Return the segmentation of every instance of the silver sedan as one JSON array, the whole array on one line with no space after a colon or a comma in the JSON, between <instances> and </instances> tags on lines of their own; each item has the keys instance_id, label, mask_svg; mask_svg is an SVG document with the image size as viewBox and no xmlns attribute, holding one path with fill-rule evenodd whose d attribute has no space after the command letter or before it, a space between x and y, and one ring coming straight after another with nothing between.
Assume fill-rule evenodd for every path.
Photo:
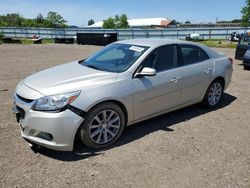
<instances>
[{"instance_id":1,"label":"silver sedan","mask_svg":"<svg viewBox=\"0 0 250 188\"><path fill-rule=\"evenodd\" d=\"M104 148L114 143L121 135L126 125L130 125L153 117L197 103L201 103L208 108L214 108L221 103L224 91L231 81L232 73L232 59L226 57L205 46L199 44L176 40L162 39L138 39L121 41L111 44L83 60L62 65L45 70L30 76L23 80L17 85L14 95L14 111L19 122L22 137L30 143L53 149L66 151L73 150L74 140L77 135L88 148Z\"/></svg>"}]
</instances>

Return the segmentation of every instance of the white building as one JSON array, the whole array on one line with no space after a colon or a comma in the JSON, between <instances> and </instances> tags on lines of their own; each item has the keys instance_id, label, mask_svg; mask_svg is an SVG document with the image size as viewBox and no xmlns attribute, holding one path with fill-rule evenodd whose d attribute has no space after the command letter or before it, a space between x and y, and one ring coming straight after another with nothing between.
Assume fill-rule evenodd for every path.
<instances>
[{"instance_id":1,"label":"white building","mask_svg":"<svg viewBox=\"0 0 250 188\"><path fill-rule=\"evenodd\" d=\"M128 19L129 26L132 28L149 28L147 27L154 28L160 27L162 28L174 26L175 27L176 25L174 20L167 19L163 18L144 18L142 19ZM93 24L94 25L86 26L89 28L102 28L103 22L104 21L100 21Z\"/></svg>"}]
</instances>

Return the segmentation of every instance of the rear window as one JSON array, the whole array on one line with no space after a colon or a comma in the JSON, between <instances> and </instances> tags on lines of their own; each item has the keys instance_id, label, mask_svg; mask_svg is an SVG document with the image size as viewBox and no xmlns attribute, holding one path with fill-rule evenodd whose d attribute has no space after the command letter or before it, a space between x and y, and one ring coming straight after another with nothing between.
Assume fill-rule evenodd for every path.
<instances>
[{"instance_id":1,"label":"rear window","mask_svg":"<svg viewBox=\"0 0 250 188\"><path fill-rule=\"evenodd\" d=\"M187 65L196 63L204 61L209 59L209 56L200 48L195 46L181 45L180 47L182 55L183 63L183 65Z\"/></svg>"}]
</instances>

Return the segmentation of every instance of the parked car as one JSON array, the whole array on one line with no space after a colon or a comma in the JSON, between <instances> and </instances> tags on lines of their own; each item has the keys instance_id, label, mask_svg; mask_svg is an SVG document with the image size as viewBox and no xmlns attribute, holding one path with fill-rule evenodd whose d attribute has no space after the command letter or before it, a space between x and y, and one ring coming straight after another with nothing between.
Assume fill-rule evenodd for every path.
<instances>
[{"instance_id":1,"label":"parked car","mask_svg":"<svg viewBox=\"0 0 250 188\"><path fill-rule=\"evenodd\" d=\"M184 41L164 39L138 39L114 42L85 59L80 61L57 66L32 75L23 80L17 85L14 95L14 111L20 126L22 137L30 143L46 147L51 149L67 151L73 149L74 139L78 135L84 144L91 148L104 148L114 143L121 135L125 126L133 124L159 115L201 102L208 108L213 108L219 105L222 99L224 91L231 81L232 73L232 60L203 45Z\"/></svg>"},{"instance_id":2,"label":"parked car","mask_svg":"<svg viewBox=\"0 0 250 188\"><path fill-rule=\"evenodd\" d=\"M204 37L197 33L193 33L186 36L186 38L187 41L193 41L191 40L195 41L200 40L204 40Z\"/></svg>"},{"instance_id":3,"label":"parked car","mask_svg":"<svg viewBox=\"0 0 250 188\"><path fill-rule=\"evenodd\" d=\"M249 70L250 68L250 49L248 49L245 54L243 58L243 63L244 69Z\"/></svg>"},{"instance_id":4,"label":"parked car","mask_svg":"<svg viewBox=\"0 0 250 188\"><path fill-rule=\"evenodd\" d=\"M232 32L228 38L228 40L234 42L238 42L240 40L241 34L236 32Z\"/></svg>"},{"instance_id":5,"label":"parked car","mask_svg":"<svg viewBox=\"0 0 250 188\"><path fill-rule=\"evenodd\" d=\"M243 60L243 58L246 52L250 47L250 38L249 33L246 33L242 35L239 40L236 50L235 55L235 59L239 60Z\"/></svg>"}]
</instances>

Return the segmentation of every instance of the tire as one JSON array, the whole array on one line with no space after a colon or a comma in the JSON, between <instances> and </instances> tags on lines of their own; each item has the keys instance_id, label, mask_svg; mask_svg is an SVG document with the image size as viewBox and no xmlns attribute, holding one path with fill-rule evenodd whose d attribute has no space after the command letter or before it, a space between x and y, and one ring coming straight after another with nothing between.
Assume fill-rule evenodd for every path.
<instances>
[{"instance_id":1,"label":"tire","mask_svg":"<svg viewBox=\"0 0 250 188\"><path fill-rule=\"evenodd\" d=\"M246 70L250 70L250 66L243 65L245 71Z\"/></svg>"},{"instance_id":2,"label":"tire","mask_svg":"<svg viewBox=\"0 0 250 188\"><path fill-rule=\"evenodd\" d=\"M215 79L210 85L207 90L204 98L202 102L203 106L206 108L214 108L220 105L221 104L224 93L224 83L219 79Z\"/></svg>"},{"instance_id":3,"label":"tire","mask_svg":"<svg viewBox=\"0 0 250 188\"><path fill-rule=\"evenodd\" d=\"M82 142L88 147L94 149L101 149L109 146L115 143L121 135L124 129L125 125L125 116L121 108L117 105L113 103L109 102L105 103L103 103L99 105L98 105L92 109L86 114L86 118L80 128L79 132L79 136Z\"/></svg>"}]
</instances>

